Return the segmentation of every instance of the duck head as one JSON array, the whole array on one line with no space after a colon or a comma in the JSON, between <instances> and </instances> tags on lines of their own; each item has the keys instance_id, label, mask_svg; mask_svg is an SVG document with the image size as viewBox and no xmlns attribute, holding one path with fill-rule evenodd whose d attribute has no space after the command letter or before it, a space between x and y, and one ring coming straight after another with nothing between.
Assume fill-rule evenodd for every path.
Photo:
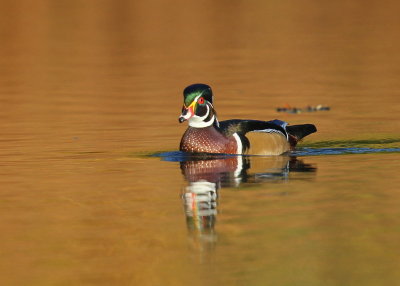
<instances>
[{"instance_id":1,"label":"duck head","mask_svg":"<svg viewBox=\"0 0 400 286\"><path fill-rule=\"evenodd\" d=\"M216 113L213 107L213 96L212 92L211 87L205 84L194 84L185 88L183 92L184 97L184 101L181 114L179 117L179 122L181 123L188 120L189 126L197 128L201 128L210 126L215 123L218 124Z\"/></svg>"}]
</instances>

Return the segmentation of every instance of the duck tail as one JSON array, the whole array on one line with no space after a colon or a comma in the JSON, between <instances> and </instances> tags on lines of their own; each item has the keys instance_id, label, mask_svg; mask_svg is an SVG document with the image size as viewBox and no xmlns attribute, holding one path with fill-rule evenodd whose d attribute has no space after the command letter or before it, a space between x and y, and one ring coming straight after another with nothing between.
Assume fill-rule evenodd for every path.
<instances>
[{"instance_id":1,"label":"duck tail","mask_svg":"<svg viewBox=\"0 0 400 286\"><path fill-rule=\"evenodd\" d=\"M292 148L294 148L300 140L308 135L316 132L317 130L314 124L303 124L301 125L294 125L290 126L289 124L286 128L287 133L288 131L289 137L289 142Z\"/></svg>"}]
</instances>

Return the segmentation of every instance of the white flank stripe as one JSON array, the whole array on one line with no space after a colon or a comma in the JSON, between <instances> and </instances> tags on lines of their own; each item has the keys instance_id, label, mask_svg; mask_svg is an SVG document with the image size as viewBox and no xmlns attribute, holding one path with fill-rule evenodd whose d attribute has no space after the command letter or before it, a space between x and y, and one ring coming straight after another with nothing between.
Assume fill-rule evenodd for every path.
<instances>
[{"instance_id":1,"label":"white flank stripe","mask_svg":"<svg viewBox=\"0 0 400 286\"><path fill-rule=\"evenodd\" d=\"M240 138L238 134L236 133L234 133L233 136L236 140L237 144L237 154L242 154L243 148L243 146Z\"/></svg>"}]
</instances>

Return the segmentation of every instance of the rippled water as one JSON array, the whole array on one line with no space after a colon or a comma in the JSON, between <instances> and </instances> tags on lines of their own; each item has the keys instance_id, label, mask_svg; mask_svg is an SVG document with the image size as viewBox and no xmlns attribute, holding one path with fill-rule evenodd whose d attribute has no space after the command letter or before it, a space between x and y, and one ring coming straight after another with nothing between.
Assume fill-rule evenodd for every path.
<instances>
[{"instance_id":1,"label":"rippled water","mask_svg":"<svg viewBox=\"0 0 400 286\"><path fill-rule=\"evenodd\" d=\"M399 283L400 196L399 192L400 128L400 70L399 5L394 1L349 1L345 3L265 1L236 2L178 1L173 2L87 1L0 1L0 204L0 222L2 233L0 248L0 285L395 285ZM219 118L281 119L293 124L314 123L319 131L306 138L295 152L282 156L269 157L213 156L189 156L178 151L180 138L186 127L177 121L181 108L183 87L194 82L203 82L212 85ZM277 112L277 108L302 108L319 105L328 106L329 110L295 113Z\"/></svg>"}]
</instances>

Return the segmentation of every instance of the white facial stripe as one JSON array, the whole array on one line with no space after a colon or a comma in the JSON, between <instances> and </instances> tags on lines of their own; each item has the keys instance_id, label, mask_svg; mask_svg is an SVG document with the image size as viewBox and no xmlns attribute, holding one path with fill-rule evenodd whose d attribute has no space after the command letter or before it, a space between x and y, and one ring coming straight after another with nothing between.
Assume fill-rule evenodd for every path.
<instances>
[{"instance_id":1,"label":"white facial stripe","mask_svg":"<svg viewBox=\"0 0 400 286\"><path fill-rule=\"evenodd\" d=\"M207 103L206 108L207 106L207 111L205 115L201 117L198 117L196 114L196 118L197 117L201 120L203 121L204 120L208 117L210 110L209 106L208 105Z\"/></svg>"},{"instance_id":2,"label":"white facial stripe","mask_svg":"<svg viewBox=\"0 0 400 286\"><path fill-rule=\"evenodd\" d=\"M192 102L197 102L197 101L201 96L201 94L196 97L195 98Z\"/></svg>"},{"instance_id":3,"label":"white facial stripe","mask_svg":"<svg viewBox=\"0 0 400 286\"><path fill-rule=\"evenodd\" d=\"M207 127L212 125L215 119L215 118L214 114L211 119L208 121L204 121L200 119L201 118L197 116L193 116L193 117L189 119L189 126L197 128L202 128Z\"/></svg>"},{"instance_id":4,"label":"white facial stripe","mask_svg":"<svg viewBox=\"0 0 400 286\"><path fill-rule=\"evenodd\" d=\"M193 104L193 102L197 102L198 98L202 95L198 95L200 96L197 96L187 108L184 104L186 110L188 111L186 113L183 117L181 114L181 118L182 117L186 120L190 119L194 114L194 108L192 104Z\"/></svg>"},{"instance_id":5,"label":"white facial stripe","mask_svg":"<svg viewBox=\"0 0 400 286\"><path fill-rule=\"evenodd\" d=\"M212 106L210 103L207 103L206 108L207 106L207 111L205 115L201 117L195 115L189 119L189 126L197 128L202 128L207 127L212 125L216 119L215 115L213 115L209 121L205 121L205 120L209 115L210 111L210 107L209 104Z\"/></svg>"}]
</instances>

